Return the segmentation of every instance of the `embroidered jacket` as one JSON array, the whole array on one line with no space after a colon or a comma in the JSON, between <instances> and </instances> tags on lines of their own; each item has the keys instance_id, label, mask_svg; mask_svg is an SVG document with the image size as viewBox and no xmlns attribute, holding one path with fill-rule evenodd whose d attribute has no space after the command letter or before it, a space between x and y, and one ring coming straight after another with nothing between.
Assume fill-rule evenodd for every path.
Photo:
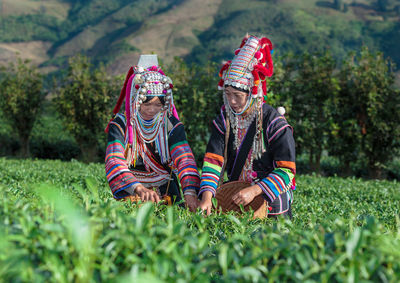
<instances>
[{"instance_id":1,"label":"embroidered jacket","mask_svg":"<svg viewBox=\"0 0 400 283\"><path fill-rule=\"evenodd\" d=\"M165 182L170 174L167 170L169 170L167 164L161 164L159 155L156 153L152 144L147 144L147 148L151 153L152 158L156 161L158 172L162 172L165 174L160 174L149 169L141 158L137 161L135 165L128 166L125 157L125 146L126 120L125 116L121 114L117 114L116 118L109 124L108 143L106 151L105 164L106 175L114 198L119 199L123 198L131 194L134 186L140 183L139 179L148 181L150 183ZM183 192L190 189L199 190L200 177L197 168L193 154L188 144L183 124L172 115L169 119L172 126L168 134L168 143L173 166L172 171L177 174Z\"/></svg>"},{"instance_id":2,"label":"embroidered jacket","mask_svg":"<svg viewBox=\"0 0 400 283\"><path fill-rule=\"evenodd\" d=\"M294 177L296 172L295 159L295 144L291 127L287 122L283 115L282 117L271 105L263 104L263 135L266 150L259 159L255 159L253 163L253 170L257 175L257 180L256 184L263 190L264 196L270 204L276 201L281 203L281 204L274 213L284 212L283 210L287 205L282 205L282 198L288 202L292 198L292 194L289 189L294 185ZM199 195L206 191L211 191L215 196L224 160L224 155L226 124L225 120L226 114L221 108L221 113L213 122L211 136L207 147L203 165ZM227 164L226 168L229 180L232 173L232 168L236 158L237 153L233 145L234 137L231 130L228 145Z\"/></svg>"}]
</instances>

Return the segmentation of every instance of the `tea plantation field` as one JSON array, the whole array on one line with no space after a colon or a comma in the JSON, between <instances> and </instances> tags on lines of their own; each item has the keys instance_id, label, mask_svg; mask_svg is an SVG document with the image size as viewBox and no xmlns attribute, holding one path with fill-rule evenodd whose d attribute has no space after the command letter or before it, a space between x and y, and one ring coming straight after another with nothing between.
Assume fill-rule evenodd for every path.
<instances>
[{"instance_id":1,"label":"tea plantation field","mask_svg":"<svg viewBox=\"0 0 400 283\"><path fill-rule=\"evenodd\" d=\"M399 219L400 187L399 182L377 181L364 181L359 179L325 178L314 176L297 176L293 220L252 220L250 214L240 218L233 215L213 215L207 218L176 207L155 206L146 203L140 207L114 200L111 196L105 177L103 164L86 164L75 162L0 159L0 281L11 282L180 282L350 282L400 282L400 223Z\"/></svg>"}]
</instances>

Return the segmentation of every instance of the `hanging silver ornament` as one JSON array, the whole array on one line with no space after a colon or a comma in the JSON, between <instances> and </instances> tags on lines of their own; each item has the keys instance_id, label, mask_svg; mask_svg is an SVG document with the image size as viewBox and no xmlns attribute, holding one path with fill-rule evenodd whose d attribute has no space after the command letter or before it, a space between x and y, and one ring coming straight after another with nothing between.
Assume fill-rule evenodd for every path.
<instances>
[{"instance_id":1,"label":"hanging silver ornament","mask_svg":"<svg viewBox=\"0 0 400 283\"><path fill-rule=\"evenodd\" d=\"M143 82L142 75L138 74L134 77L134 80L135 84L141 84Z\"/></svg>"}]
</instances>

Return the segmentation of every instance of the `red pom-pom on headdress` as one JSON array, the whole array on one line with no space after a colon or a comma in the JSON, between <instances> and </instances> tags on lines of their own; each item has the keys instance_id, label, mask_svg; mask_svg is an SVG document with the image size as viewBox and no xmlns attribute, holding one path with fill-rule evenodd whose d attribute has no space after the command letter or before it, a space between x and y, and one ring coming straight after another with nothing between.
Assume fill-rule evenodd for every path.
<instances>
[{"instance_id":1,"label":"red pom-pom on headdress","mask_svg":"<svg viewBox=\"0 0 400 283\"><path fill-rule=\"evenodd\" d=\"M260 42L262 45L262 49L261 49L264 55L265 59L266 60L262 63L266 63L266 65L265 67L270 71L267 71L271 74L266 76L271 77L273 73L273 63L271 55L271 51L273 50L273 46L271 42L268 38L265 37L261 39Z\"/></svg>"},{"instance_id":2,"label":"red pom-pom on headdress","mask_svg":"<svg viewBox=\"0 0 400 283\"><path fill-rule=\"evenodd\" d=\"M266 81L266 77L271 77L273 73L273 63L271 55L273 48L271 41L268 38L264 37L258 41L260 48L254 55L254 58L258 60L252 71L254 85L251 88L251 93L253 96L257 96L259 87L261 82L262 89L265 95L267 92ZM229 61L223 65L219 73L221 79L218 84L218 89L223 89L224 83L223 73L230 67L231 61ZM235 55L238 55L241 49L246 43L250 37L248 34L242 40L240 47L235 51Z\"/></svg>"},{"instance_id":3,"label":"red pom-pom on headdress","mask_svg":"<svg viewBox=\"0 0 400 283\"><path fill-rule=\"evenodd\" d=\"M252 95L257 95L260 82L261 82L262 89L264 94L267 95L266 77L271 77L273 73L273 64L271 55L271 51L273 47L271 41L265 37L260 39L261 49L255 53L254 57L258 60L258 64L254 66L252 73L254 80L254 85L252 88Z\"/></svg>"},{"instance_id":4,"label":"red pom-pom on headdress","mask_svg":"<svg viewBox=\"0 0 400 283\"><path fill-rule=\"evenodd\" d=\"M219 76L222 77L224 71L228 69L231 63L231 61L226 61L228 62L224 63L219 72Z\"/></svg>"},{"instance_id":5,"label":"red pom-pom on headdress","mask_svg":"<svg viewBox=\"0 0 400 283\"><path fill-rule=\"evenodd\" d=\"M224 80L222 79L221 78L218 84L218 89L221 90L223 89L224 84Z\"/></svg>"},{"instance_id":6,"label":"red pom-pom on headdress","mask_svg":"<svg viewBox=\"0 0 400 283\"><path fill-rule=\"evenodd\" d=\"M257 60L259 60L263 58L263 56L262 52L258 51L257 51L254 56Z\"/></svg>"},{"instance_id":7,"label":"red pom-pom on headdress","mask_svg":"<svg viewBox=\"0 0 400 283\"><path fill-rule=\"evenodd\" d=\"M254 96L258 94L258 87L260 82L260 78L257 70L254 68L252 72L252 73L254 80L254 86L252 88L252 95Z\"/></svg>"},{"instance_id":8,"label":"red pom-pom on headdress","mask_svg":"<svg viewBox=\"0 0 400 283\"><path fill-rule=\"evenodd\" d=\"M221 79L218 84L218 89L221 90L222 90L224 85L224 81L222 77L225 70L226 71L228 69L231 63L231 61L227 61L222 67L220 70L219 75L221 78Z\"/></svg>"},{"instance_id":9,"label":"red pom-pom on headdress","mask_svg":"<svg viewBox=\"0 0 400 283\"><path fill-rule=\"evenodd\" d=\"M263 50L268 44L269 50L273 50L273 46L271 41L268 38L264 37L262 39L261 37L260 43L261 43Z\"/></svg>"},{"instance_id":10,"label":"red pom-pom on headdress","mask_svg":"<svg viewBox=\"0 0 400 283\"><path fill-rule=\"evenodd\" d=\"M242 48L247 41L250 36L249 35L248 33L243 39L239 48Z\"/></svg>"},{"instance_id":11,"label":"red pom-pom on headdress","mask_svg":"<svg viewBox=\"0 0 400 283\"><path fill-rule=\"evenodd\" d=\"M272 76L273 72L273 68L272 64L269 67L269 68L266 67L261 64L257 64L259 65L254 66L254 70L255 70L259 73L265 76L270 77ZM271 61L272 62L272 58Z\"/></svg>"}]
</instances>

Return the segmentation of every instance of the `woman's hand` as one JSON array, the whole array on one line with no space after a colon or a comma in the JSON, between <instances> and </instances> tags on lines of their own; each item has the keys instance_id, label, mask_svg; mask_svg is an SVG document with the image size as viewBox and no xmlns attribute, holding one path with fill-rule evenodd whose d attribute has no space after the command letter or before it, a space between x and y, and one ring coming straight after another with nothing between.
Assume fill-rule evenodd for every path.
<instances>
[{"instance_id":1,"label":"woman's hand","mask_svg":"<svg viewBox=\"0 0 400 283\"><path fill-rule=\"evenodd\" d=\"M262 189L257 185L253 185L242 190L234 195L233 195L232 199L235 204L239 206L240 205L246 206L247 205L252 201L253 201L255 197L261 194L262 194Z\"/></svg>"},{"instance_id":2,"label":"woman's hand","mask_svg":"<svg viewBox=\"0 0 400 283\"><path fill-rule=\"evenodd\" d=\"M186 206L188 207L191 212L195 212L197 208L199 205L199 201L197 197L197 195L184 195L184 198Z\"/></svg>"},{"instance_id":3,"label":"woman's hand","mask_svg":"<svg viewBox=\"0 0 400 283\"><path fill-rule=\"evenodd\" d=\"M143 202L149 201L158 203L160 200L159 196L158 195L155 191L145 188L144 186L140 184L135 189L135 193L140 197Z\"/></svg>"},{"instance_id":4,"label":"woman's hand","mask_svg":"<svg viewBox=\"0 0 400 283\"><path fill-rule=\"evenodd\" d=\"M210 215L212 207L212 200L211 202L212 197L212 193L208 191L204 191L202 195L202 199L200 202L199 207L202 211L206 212L206 215Z\"/></svg>"}]
</instances>

